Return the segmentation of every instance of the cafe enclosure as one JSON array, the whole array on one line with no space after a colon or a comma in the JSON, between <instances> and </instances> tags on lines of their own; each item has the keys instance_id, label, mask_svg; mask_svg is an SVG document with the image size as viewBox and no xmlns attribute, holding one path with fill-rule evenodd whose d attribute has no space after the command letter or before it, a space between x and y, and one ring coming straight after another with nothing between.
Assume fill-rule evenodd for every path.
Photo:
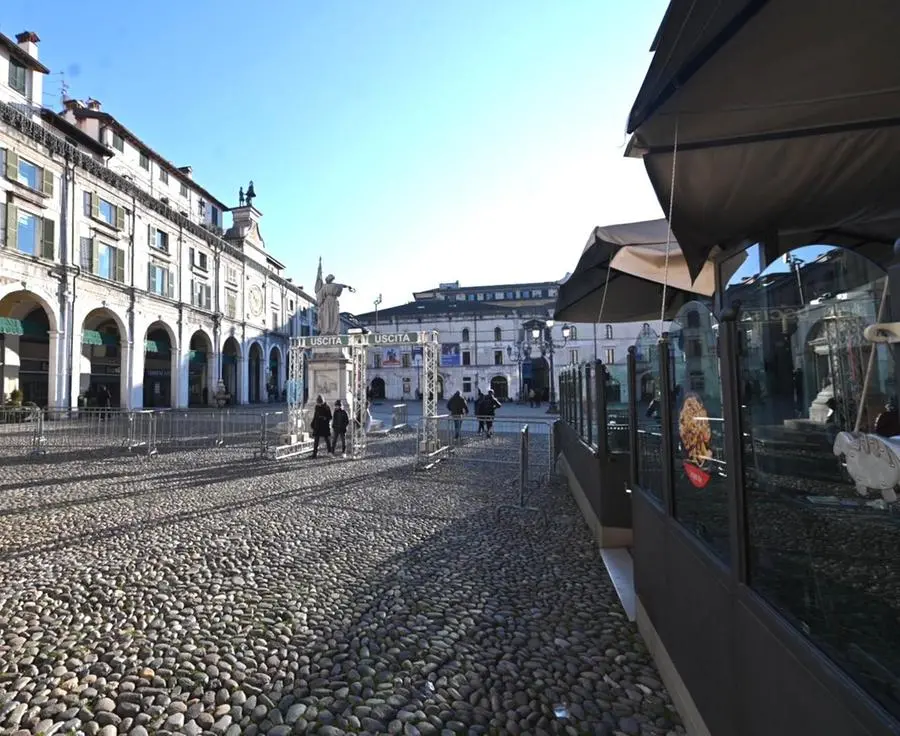
<instances>
[{"instance_id":1,"label":"cafe enclosure","mask_svg":"<svg viewBox=\"0 0 900 736\"><path fill-rule=\"evenodd\" d=\"M630 350L627 371L595 363L567 368L560 378L562 420L556 428L561 465L600 545L631 547L638 624L692 734L900 734L900 511L896 495L900 460L889 437L900 434L896 407L899 364L893 329L900 323L900 260L894 246L900 230L900 66L888 58L900 15L897 3L794 0L695 2L672 1L654 43L654 57L629 119L629 154L642 159L668 221L662 260L618 272L618 251L647 243L608 237L598 228L557 301L556 320L603 321L647 318L652 329ZM613 296L617 279L646 282Z\"/></svg>"}]
</instances>

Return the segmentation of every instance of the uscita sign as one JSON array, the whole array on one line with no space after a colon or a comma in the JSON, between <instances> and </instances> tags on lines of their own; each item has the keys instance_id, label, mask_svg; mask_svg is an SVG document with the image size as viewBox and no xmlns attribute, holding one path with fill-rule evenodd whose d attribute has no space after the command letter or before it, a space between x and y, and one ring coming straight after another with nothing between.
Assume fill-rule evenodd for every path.
<instances>
[{"instance_id":1,"label":"uscita sign","mask_svg":"<svg viewBox=\"0 0 900 736\"><path fill-rule=\"evenodd\" d=\"M377 333L367 335L369 345L381 345L385 344L394 345L399 345L414 344L419 342L419 337L418 333Z\"/></svg>"},{"instance_id":2,"label":"uscita sign","mask_svg":"<svg viewBox=\"0 0 900 736\"><path fill-rule=\"evenodd\" d=\"M296 338L297 342L303 347L317 348L346 347L352 344L359 345L377 346L386 345L396 346L411 345L420 343L420 334L415 332L407 332L405 333L381 333L361 335L337 335L315 336Z\"/></svg>"}]
</instances>

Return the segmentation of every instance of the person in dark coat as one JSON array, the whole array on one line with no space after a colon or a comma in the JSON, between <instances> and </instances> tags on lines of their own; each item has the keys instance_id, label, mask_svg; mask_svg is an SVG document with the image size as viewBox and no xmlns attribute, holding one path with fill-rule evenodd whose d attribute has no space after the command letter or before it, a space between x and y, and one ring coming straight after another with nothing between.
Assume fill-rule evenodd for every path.
<instances>
[{"instance_id":1,"label":"person in dark coat","mask_svg":"<svg viewBox=\"0 0 900 736\"><path fill-rule=\"evenodd\" d=\"M484 417L485 430L487 438L492 436L493 420L495 415L496 409L502 407L501 403L495 396L493 390L489 390L487 395L483 397L481 410L479 414Z\"/></svg>"},{"instance_id":2,"label":"person in dark coat","mask_svg":"<svg viewBox=\"0 0 900 736\"><path fill-rule=\"evenodd\" d=\"M455 436L456 441L460 439L462 425L463 421L462 417L468 413L468 406L466 401L461 395L459 391L456 391L447 402L447 408L453 417Z\"/></svg>"},{"instance_id":3,"label":"person in dark coat","mask_svg":"<svg viewBox=\"0 0 900 736\"><path fill-rule=\"evenodd\" d=\"M486 397L480 389L478 389L474 405L474 411L475 415L478 419L478 426L477 433L480 434L484 433L485 427L485 423L483 417L484 415L482 410L484 407Z\"/></svg>"},{"instance_id":4,"label":"person in dark coat","mask_svg":"<svg viewBox=\"0 0 900 736\"><path fill-rule=\"evenodd\" d=\"M339 437L342 445L342 453L346 453L346 432L349 425L349 415L342 406L340 400L336 400L332 420L332 429L333 433L332 442L332 452L336 451L337 441Z\"/></svg>"},{"instance_id":5,"label":"person in dark coat","mask_svg":"<svg viewBox=\"0 0 900 736\"><path fill-rule=\"evenodd\" d=\"M331 442L331 431L330 426L332 418L332 414L330 409L323 399L321 395L317 396L312 422L314 441L314 445L312 457L316 459L321 438L325 439L326 444L329 454L334 452Z\"/></svg>"}]
</instances>

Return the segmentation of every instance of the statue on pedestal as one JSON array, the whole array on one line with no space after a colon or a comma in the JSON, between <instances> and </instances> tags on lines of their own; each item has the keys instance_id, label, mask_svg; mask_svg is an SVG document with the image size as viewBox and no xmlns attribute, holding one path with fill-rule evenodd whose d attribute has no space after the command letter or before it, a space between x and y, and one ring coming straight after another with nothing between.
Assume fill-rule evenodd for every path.
<instances>
[{"instance_id":1,"label":"statue on pedestal","mask_svg":"<svg viewBox=\"0 0 900 736\"><path fill-rule=\"evenodd\" d=\"M330 274L322 281L322 265L320 257L315 288L318 310L318 326L320 335L338 335L340 331L340 323L339 298L344 288L353 293L355 289L347 285L334 282L334 276Z\"/></svg>"}]
</instances>

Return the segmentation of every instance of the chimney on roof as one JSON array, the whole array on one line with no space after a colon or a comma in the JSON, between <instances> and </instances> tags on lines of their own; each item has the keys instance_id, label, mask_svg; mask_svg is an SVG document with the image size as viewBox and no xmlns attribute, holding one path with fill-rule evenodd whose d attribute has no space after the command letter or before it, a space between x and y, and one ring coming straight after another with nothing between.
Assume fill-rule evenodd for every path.
<instances>
[{"instance_id":1,"label":"chimney on roof","mask_svg":"<svg viewBox=\"0 0 900 736\"><path fill-rule=\"evenodd\" d=\"M95 111L101 111L101 102L93 98L88 98L86 103L88 110Z\"/></svg>"},{"instance_id":2,"label":"chimney on roof","mask_svg":"<svg viewBox=\"0 0 900 736\"><path fill-rule=\"evenodd\" d=\"M16 40L20 48L36 60L38 59L38 44L40 40L36 33L29 31L24 31L16 35Z\"/></svg>"},{"instance_id":3,"label":"chimney on roof","mask_svg":"<svg viewBox=\"0 0 900 736\"><path fill-rule=\"evenodd\" d=\"M182 166L177 169L184 174L190 179L192 179L192 166Z\"/></svg>"},{"instance_id":4,"label":"chimney on roof","mask_svg":"<svg viewBox=\"0 0 900 736\"><path fill-rule=\"evenodd\" d=\"M65 98L63 101L64 111L73 111L84 108L84 104L82 101L72 98Z\"/></svg>"}]
</instances>

